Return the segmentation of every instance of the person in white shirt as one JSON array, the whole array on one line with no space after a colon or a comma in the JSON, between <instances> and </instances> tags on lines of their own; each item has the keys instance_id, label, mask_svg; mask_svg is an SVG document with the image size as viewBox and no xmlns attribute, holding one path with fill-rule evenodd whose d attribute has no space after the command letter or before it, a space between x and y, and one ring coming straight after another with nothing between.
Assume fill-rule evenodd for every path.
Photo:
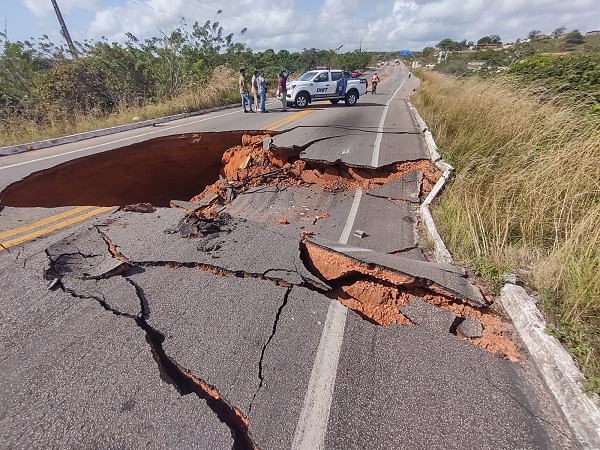
<instances>
[{"instance_id":1,"label":"person in white shirt","mask_svg":"<svg viewBox=\"0 0 600 450\"><path fill-rule=\"evenodd\" d=\"M266 81L264 77L264 72L260 71L258 76L256 80L257 86L257 90L259 101L259 111L262 113L268 113L265 107L267 87Z\"/></svg>"},{"instance_id":2,"label":"person in white shirt","mask_svg":"<svg viewBox=\"0 0 600 450\"><path fill-rule=\"evenodd\" d=\"M258 76L258 71L255 70L253 75L251 79L251 93L254 100L254 110L258 112L258 90L256 82L256 80Z\"/></svg>"}]
</instances>

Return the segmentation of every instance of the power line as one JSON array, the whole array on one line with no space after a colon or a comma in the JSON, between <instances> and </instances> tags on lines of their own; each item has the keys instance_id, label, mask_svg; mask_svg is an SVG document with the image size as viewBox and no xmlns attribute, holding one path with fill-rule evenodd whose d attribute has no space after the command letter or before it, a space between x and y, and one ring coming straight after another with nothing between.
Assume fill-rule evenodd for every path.
<instances>
[{"instance_id":1,"label":"power line","mask_svg":"<svg viewBox=\"0 0 600 450\"><path fill-rule=\"evenodd\" d=\"M172 13L162 10L158 9L146 4L138 2L134 0L126 0L127 2L131 3L151 9L155 11L170 15L175 17L182 18L184 17L180 14L176 14Z\"/></svg>"}]
</instances>

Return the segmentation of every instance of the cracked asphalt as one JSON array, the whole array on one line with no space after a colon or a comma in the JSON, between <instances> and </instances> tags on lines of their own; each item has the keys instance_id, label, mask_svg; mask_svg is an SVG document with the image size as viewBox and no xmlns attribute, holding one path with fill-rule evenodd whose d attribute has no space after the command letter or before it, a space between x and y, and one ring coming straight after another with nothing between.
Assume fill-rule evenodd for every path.
<instances>
[{"instance_id":1,"label":"cracked asphalt","mask_svg":"<svg viewBox=\"0 0 600 450\"><path fill-rule=\"evenodd\" d=\"M467 287L462 270L429 263L417 245L418 204L421 174L412 172L381 187L360 191L325 191L316 185L286 186L275 184L251 188L220 209L219 223L193 237L182 237L181 228L187 212L163 207L150 214L115 211L0 252L0 448L290 449L309 448L338 449L543 449L576 448L560 412L525 353L517 363L502 359L450 333L457 316L416 296L399 310L414 324L382 326L345 307L337 359L315 363L336 344L326 339L333 305L337 305L327 281L312 270L302 250L301 233L313 233L308 239L359 259L369 268L381 265L395 271L460 289ZM380 95L363 97L353 109L318 103L318 109L296 121L301 126L274 138L276 146L306 145L305 158L370 166L382 110L390 102L379 146L378 165L427 158L421 138L403 101L417 83L414 79L399 88L406 76L400 67L391 67L379 88ZM331 390L320 399L322 424L299 420L311 406L307 395L316 377L332 377ZM48 148L43 160L17 166L4 180L14 180L69 159ZM44 212L7 207L0 212L0 226L4 231ZM210 121L185 125L199 132L233 128L237 116L226 115ZM299 445L300 428L312 438L323 432L316 446ZM31 154L0 161L0 167L33 160ZM265 127L264 117L251 117L248 129ZM366 237L355 237L354 229L364 230ZM290 224L277 224L283 216ZM62 151L74 151L73 143Z\"/></svg>"}]
</instances>

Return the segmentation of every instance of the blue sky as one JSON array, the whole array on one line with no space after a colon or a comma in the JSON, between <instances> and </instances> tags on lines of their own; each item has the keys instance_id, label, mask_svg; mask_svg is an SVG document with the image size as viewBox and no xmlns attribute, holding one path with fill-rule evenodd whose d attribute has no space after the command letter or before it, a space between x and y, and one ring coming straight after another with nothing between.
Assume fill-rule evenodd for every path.
<instances>
[{"instance_id":1,"label":"blue sky","mask_svg":"<svg viewBox=\"0 0 600 450\"><path fill-rule=\"evenodd\" d=\"M297 50L304 48L336 48L342 44L342 52L358 48L362 38L362 48L372 50L397 50L403 48L418 50L429 44L434 44L447 37L456 40L476 40L485 35L498 33L505 42L524 37L532 28L547 33L561 26L584 32L600 28L600 8L595 0L495 0L352 0L290 0L279 2L268 0L57 0L73 39L81 41L106 36L109 40L124 41L128 31L142 39L170 32L183 21L190 25L195 21L219 20L227 33L235 33L237 41L243 41L254 50L263 50L267 48ZM15 41L48 35L53 42L60 42L59 25L49 0L5 0L0 8L0 17L2 32L6 20L9 39ZM245 27L249 30L242 36L238 33Z\"/></svg>"}]
</instances>

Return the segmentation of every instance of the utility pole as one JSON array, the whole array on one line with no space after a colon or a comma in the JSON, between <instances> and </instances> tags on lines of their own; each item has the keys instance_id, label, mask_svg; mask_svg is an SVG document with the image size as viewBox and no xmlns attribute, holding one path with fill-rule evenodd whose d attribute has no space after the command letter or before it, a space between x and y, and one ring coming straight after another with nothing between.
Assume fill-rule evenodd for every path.
<instances>
[{"instance_id":1,"label":"utility pole","mask_svg":"<svg viewBox=\"0 0 600 450\"><path fill-rule=\"evenodd\" d=\"M362 50L362 36L360 39L359 50L360 53Z\"/></svg>"},{"instance_id":2,"label":"utility pole","mask_svg":"<svg viewBox=\"0 0 600 450\"><path fill-rule=\"evenodd\" d=\"M74 58L78 58L78 54L68 31L66 24L63 19L62 15L56 0L51 0L53 6L62 30L63 35L68 45L72 55Z\"/></svg>"}]
</instances>

